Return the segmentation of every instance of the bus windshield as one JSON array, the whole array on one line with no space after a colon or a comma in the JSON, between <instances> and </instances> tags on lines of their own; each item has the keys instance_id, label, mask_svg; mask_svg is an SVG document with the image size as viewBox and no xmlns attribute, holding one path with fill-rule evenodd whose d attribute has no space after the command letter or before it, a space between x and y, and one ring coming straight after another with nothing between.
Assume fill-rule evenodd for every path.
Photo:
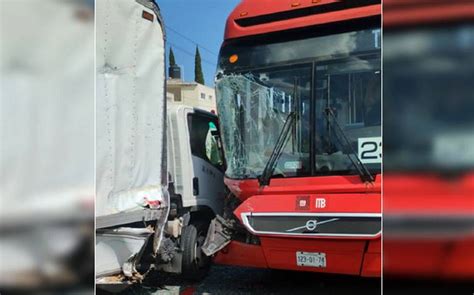
<instances>
[{"instance_id":1,"label":"bus windshield","mask_svg":"<svg viewBox=\"0 0 474 295\"><path fill-rule=\"evenodd\" d=\"M357 169L351 157L359 157L372 173L379 173L381 161L380 28L366 28L360 30L320 36L306 36L291 40L281 40L281 36L274 42L269 38L261 42L255 42L239 40L227 43L221 49L216 83L218 112L223 129L223 143L227 161L227 177L239 179L258 177L262 172L274 148L284 124L290 113L296 113L298 119L294 120L272 177L290 177L320 175L357 174ZM349 142L341 141L327 114L327 109L331 109Z\"/></svg>"},{"instance_id":2,"label":"bus windshield","mask_svg":"<svg viewBox=\"0 0 474 295\"><path fill-rule=\"evenodd\" d=\"M413 30L386 32L384 39L385 48L384 55L384 67L387 69L384 74L384 107L387 111L384 115L384 171L453 171L472 170L474 166L474 117L472 113L474 106L473 86L474 68L474 26L466 24L455 24L450 26L439 26Z\"/></svg>"}]
</instances>

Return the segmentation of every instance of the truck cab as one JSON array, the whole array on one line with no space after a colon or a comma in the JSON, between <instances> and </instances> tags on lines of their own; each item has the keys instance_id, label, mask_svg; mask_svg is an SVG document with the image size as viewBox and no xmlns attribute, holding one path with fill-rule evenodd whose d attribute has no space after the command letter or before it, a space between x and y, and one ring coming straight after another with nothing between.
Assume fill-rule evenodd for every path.
<instances>
[{"instance_id":1,"label":"truck cab","mask_svg":"<svg viewBox=\"0 0 474 295\"><path fill-rule=\"evenodd\" d=\"M165 234L165 243L178 246L171 257L162 252L163 261L170 263L161 264L160 269L168 272L181 273L187 278L199 280L207 271L210 261L205 255L201 255L201 247L205 239L210 222L218 214L222 215L224 200L227 193L224 181L225 162L218 127L218 120L215 114L200 109L178 104L170 104L167 109L168 113L167 117L168 179L170 195L170 209Z\"/></svg>"},{"instance_id":2,"label":"truck cab","mask_svg":"<svg viewBox=\"0 0 474 295\"><path fill-rule=\"evenodd\" d=\"M225 193L225 187L223 183L223 174L225 162L223 157L218 128L218 120L216 115L200 109L182 105L170 105L168 109L168 127L167 131L168 141L168 171L170 182L174 184L174 193L171 210L179 211L188 208L191 212L204 211L215 214L222 211L222 198Z\"/></svg>"}]
</instances>

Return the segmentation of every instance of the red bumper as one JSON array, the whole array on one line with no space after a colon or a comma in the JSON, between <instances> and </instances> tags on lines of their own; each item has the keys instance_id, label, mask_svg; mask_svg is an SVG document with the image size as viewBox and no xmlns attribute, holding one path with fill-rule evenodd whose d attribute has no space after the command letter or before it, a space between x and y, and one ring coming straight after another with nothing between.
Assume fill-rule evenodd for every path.
<instances>
[{"instance_id":1,"label":"red bumper","mask_svg":"<svg viewBox=\"0 0 474 295\"><path fill-rule=\"evenodd\" d=\"M371 277L381 277L380 193L358 193L357 194L291 195L259 195L253 196L244 201L234 212L248 231L260 238L260 245L252 245L234 241L219 253L215 258L215 263L252 267L356 275ZM302 266L297 264L297 252L323 253L326 263L324 267ZM299 206L304 205L301 200L306 202L308 206ZM314 229L308 222L313 222ZM322 203L316 200L325 199Z\"/></svg>"},{"instance_id":2,"label":"red bumper","mask_svg":"<svg viewBox=\"0 0 474 295\"><path fill-rule=\"evenodd\" d=\"M319 272L339 274L358 275L366 277L380 277L381 271L380 239L371 242L363 241L330 240L320 241L305 239L273 238L261 238L261 245L252 245L234 241L215 256L214 263L221 264L248 267L280 269L302 271ZM327 267L323 268L299 266L296 263L296 251L326 253Z\"/></svg>"}]
</instances>

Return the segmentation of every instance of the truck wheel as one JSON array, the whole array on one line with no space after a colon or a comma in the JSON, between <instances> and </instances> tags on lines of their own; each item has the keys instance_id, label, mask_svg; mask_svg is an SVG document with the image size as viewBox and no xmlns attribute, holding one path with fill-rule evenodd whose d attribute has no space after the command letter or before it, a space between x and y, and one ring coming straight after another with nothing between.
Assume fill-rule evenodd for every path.
<instances>
[{"instance_id":1,"label":"truck wheel","mask_svg":"<svg viewBox=\"0 0 474 295\"><path fill-rule=\"evenodd\" d=\"M181 242L183 251L182 260L182 276L187 279L192 280L200 280L204 278L209 270L211 259L202 252L201 248L205 240L207 233L207 224L203 223L199 223L195 224L190 224L182 229Z\"/></svg>"}]
</instances>

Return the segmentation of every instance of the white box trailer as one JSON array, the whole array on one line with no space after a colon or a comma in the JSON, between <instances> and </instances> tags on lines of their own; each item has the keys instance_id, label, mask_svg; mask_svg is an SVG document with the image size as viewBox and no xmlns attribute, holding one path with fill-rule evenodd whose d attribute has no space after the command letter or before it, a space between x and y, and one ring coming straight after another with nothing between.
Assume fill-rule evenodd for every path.
<instances>
[{"instance_id":1,"label":"white box trailer","mask_svg":"<svg viewBox=\"0 0 474 295\"><path fill-rule=\"evenodd\" d=\"M96 87L96 203L97 229L153 218L150 207L153 202L159 201L166 205L167 182L166 177L165 127L166 121L164 55L164 34L158 9L152 0L97 0L96 62L97 66Z\"/></svg>"},{"instance_id":2,"label":"white box trailer","mask_svg":"<svg viewBox=\"0 0 474 295\"><path fill-rule=\"evenodd\" d=\"M96 255L96 274L98 283L108 283L124 276L131 279L140 274L137 264L141 259L149 240L153 238L153 253L157 252L168 213L169 205L169 196L167 190L165 128L166 122L165 70L165 39L163 25L158 6L151 0L97 0L96 5Z\"/></svg>"}]
</instances>

